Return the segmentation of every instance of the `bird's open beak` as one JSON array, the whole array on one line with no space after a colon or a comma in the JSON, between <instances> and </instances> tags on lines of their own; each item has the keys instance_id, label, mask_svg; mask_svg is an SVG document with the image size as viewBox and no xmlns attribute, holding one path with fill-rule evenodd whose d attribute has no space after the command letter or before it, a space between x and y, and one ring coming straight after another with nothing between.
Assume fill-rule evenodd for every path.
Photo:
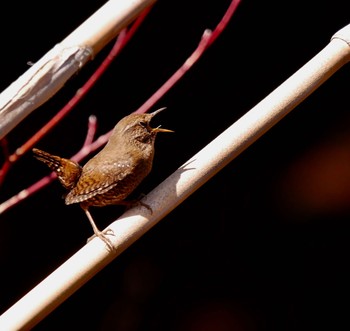
<instances>
[{"instance_id":1,"label":"bird's open beak","mask_svg":"<svg viewBox=\"0 0 350 331\"><path fill-rule=\"evenodd\" d=\"M163 107L149 114L153 116L151 117L153 117L160 112L166 109L168 107Z\"/></svg>"},{"instance_id":2,"label":"bird's open beak","mask_svg":"<svg viewBox=\"0 0 350 331\"><path fill-rule=\"evenodd\" d=\"M165 129L164 129L159 126L156 128L152 128L152 133L165 132L174 132L173 130ZM157 110L152 113L151 112L152 117L159 113L160 112L166 109L166 107L162 107L164 108L161 108Z\"/></svg>"},{"instance_id":3,"label":"bird's open beak","mask_svg":"<svg viewBox=\"0 0 350 331\"><path fill-rule=\"evenodd\" d=\"M175 132L172 130L162 128L159 126L155 128L152 128L152 132L156 132L154 133L161 132Z\"/></svg>"}]
</instances>

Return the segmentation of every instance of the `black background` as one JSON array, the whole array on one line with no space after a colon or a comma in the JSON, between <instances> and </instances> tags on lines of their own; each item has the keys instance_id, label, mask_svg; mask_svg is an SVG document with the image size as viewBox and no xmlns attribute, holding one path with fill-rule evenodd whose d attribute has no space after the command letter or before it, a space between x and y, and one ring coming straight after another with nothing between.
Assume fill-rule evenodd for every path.
<instances>
[{"instance_id":1,"label":"black background","mask_svg":"<svg viewBox=\"0 0 350 331\"><path fill-rule=\"evenodd\" d=\"M305 101L97 275L36 326L35 330L83 329L88 330L183 330L187 331L266 330L294 330L345 329L348 324L348 270L350 201L349 66L344 66ZM177 132L158 136L153 171L137 190L147 193L225 129L254 106L328 44L333 34L349 23L348 2L337 0L331 2L261 1L243 0L225 31L191 70L154 108L168 107L154 122ZM84 141L89 114L98 116L98 135L109 131L120 118L137 109L185 60L196 46L204 30L215 28L231 1L212 1L158 1L133 39L89 94L37 147L65 157L75 154ZM0 313L5 311L81 247L93 231L79 206L65 206L61 197L64 189L56 182L0 216ZM28 62L35 62L99 8L105 1L62 1L58 4L37 2L10 3L1 11L0 28L2 41L0 90L4 89L28 68ZM108 53L111 43L55 96L14 129L7 137L10 151L21 145L68 101ZM2 202L48 173L47 169L28 153L18 162L8 175L0 192ZM91 210L100 227L105 227L123 212L122 206Z\"/></svg>"}]
</instances>

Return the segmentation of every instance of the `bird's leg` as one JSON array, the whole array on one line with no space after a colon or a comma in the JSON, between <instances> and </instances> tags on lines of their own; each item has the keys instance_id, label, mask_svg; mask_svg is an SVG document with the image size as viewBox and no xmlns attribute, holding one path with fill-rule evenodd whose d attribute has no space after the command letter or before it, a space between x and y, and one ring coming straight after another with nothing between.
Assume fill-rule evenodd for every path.
<instances>
[{"instance_id":1,"label":"bird's leg","mask_svg":"<svg viewBox=\"0 0 350 331\"><path fill-rule=\"evenodd\" d=\"M82 206L82 207L88 218L90 222L94 232L94 236L90 237L88 240L88 242L93 238L96 236L106 243L107 247L112 251L115 249L113 245L110 240L105 236L109 234L113 235L113 231L110 229L108 229L104 231L103 232L98 229L87 207Z\"/></svg>"}]
</instances>

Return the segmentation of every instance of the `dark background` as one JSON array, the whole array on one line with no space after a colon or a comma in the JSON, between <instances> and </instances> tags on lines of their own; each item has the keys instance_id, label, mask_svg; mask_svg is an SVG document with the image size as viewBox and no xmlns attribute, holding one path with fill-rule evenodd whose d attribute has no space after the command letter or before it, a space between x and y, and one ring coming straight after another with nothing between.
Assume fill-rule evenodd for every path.
<instances>
[{"instance_id":1,"label":"dark background","mask_svg":"<svg viewBox=\"0 0 350 331\"><path fill-rule=\"evenodd\" d=\"M34 330L56 330L69 329L134 331L139 330L231 331L347 329L348 325L348 270L350 201L349 66L344 66L306 100L256 142L36 326ZM156 106L169 108L156 118L158 123L177 132L158 136L153 171L137 190L146 194L220 133L254 106L328 44L333 34L349 23L348 1L335 0L331 2L261 1L243 0L225 31L191 70ZM206 27L214 29L231 1L177 1L158 1L133 39L85 99L37 147L65 157L75 154L84 141L89 114L98 116L98 135L110 130L119 119L137 109L178 68L194 49ZM0 313L5 311L79 249L93 232L79 206L65 206L62 198L63 188L56 182L0 216ZM38 2L10 3L1 11L0 28L2 41L0 90L4 89L28 68L28 61L35 62L99 8L105 1L62 1L57 4ZM68 101L108 53L111 43L54 97L14 129L8 136L10 152L21 145ZM0 189L1 202L49 173L47 169L28 153L15 166ZM123 212L123 208L116 206L91 210L102 229Z\"/></svg>"}]
</instances>

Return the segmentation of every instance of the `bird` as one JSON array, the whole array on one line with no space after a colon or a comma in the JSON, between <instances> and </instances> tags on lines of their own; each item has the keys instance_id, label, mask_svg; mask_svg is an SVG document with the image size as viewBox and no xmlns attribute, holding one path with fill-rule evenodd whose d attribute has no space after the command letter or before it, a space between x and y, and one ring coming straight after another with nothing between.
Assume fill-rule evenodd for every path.
<instances>
[{"instance_id":1,"label":"bird","mask_svg":"<svg viewBox=\"0 0 350 331\"><path fill-rule=\"evenodd\" d=\"M152 128L149 124L153 117L166 108L164 107L150 113L131 113L120 120L115 126L107 143L102 150L93 157L83 166L72 160L53 155L37 148L32 149L34 157L45 164L57 174L58 179L67 192L65 196L65 205L79 204L85 213L93 229L94 235L103 240L109 249L113 251L114 247L107 235L113 235L113 231L109 229L100 232L89 210L90 206L101 207L109 205L123 205L130 206L138 203L150 209L150 207L138 200L125 200L151 171L154 157L154 144L158 132L175 132L172 130L159 127Z\"/></svg>"}]
</instances>

